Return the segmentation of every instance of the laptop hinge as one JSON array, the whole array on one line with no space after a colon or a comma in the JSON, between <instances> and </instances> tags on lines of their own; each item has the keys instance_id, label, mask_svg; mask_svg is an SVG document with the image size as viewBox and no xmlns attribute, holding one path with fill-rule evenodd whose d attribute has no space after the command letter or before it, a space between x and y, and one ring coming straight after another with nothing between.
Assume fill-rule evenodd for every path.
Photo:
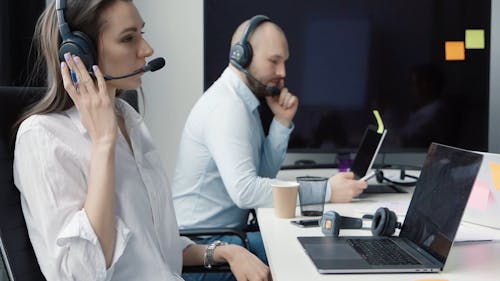
<instances>
[{"instance_id":1,"label":"laptop hinge","mask_svg":"<svg viewBox=\"0 0 500 281\"><path fill-rule=\"evenodd\" d=\"M400 237L407 245L416 251L420 254L426 259L430 261L430 263L437 265L438 265L441 270L443 270L444 266L444 263L434 257L433 255L426 251L421 247L420 247L412 241L411 240L406 238Z\"/></svg>"}]
</instances>

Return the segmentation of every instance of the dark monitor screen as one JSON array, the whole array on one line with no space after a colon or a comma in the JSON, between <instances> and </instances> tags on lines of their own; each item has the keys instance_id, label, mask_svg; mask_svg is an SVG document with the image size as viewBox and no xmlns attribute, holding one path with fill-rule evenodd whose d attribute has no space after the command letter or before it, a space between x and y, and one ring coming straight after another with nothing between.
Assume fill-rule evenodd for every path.
<instances>
[{"instance_id":1,"label":"dark monitor screen","mask_svg":"<svg viewBox=\"0 0 500 281\"><path fill-rule=\"evenodd\" d=\"M371 110L379 109L388 132L381 152L425 152L432 141L475 150L488 150L488 117L491 1L463 0L356 0L275 1L256 0L252 1L206 0L204 34L205 88L209 87L220 75L228 63L228 55L232 33L241 22L257 14L265 14L282 27L288 38L290 53L285 84L300 100L299 109L294 119L295 129L290 137L289 151L356 152L367 124L376 124ZM483 30L484 48L463 50L464 60L446 60L446 41L465 41L465 29ZM273 114L264 105L261 114L265 130L269 125ZM456 49L449 47L448 54Z\"/></svg>"},{"instance_id":2,"label":"dark monitor screen","mask_svg":"<svg viewBox=\"0 0 500 281\"><path fill-rule=\"evenodd\" d=\"M457 231L465 208L474 183L484 157L480 154L432 143L429 149L425 162L413 195L399 236L407 238L431 254L437 259L444 263L451 247Z\"/></svg>"}]
</instances>

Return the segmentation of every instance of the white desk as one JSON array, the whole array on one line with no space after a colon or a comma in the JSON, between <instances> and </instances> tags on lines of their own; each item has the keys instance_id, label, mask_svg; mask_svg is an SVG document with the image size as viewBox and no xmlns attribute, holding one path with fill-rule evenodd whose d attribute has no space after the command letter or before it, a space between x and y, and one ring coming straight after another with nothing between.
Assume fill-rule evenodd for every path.
<instances>
[{"instance_id":1,"label":"white desk","mask_svg":"<svg viewBox=\"0 0 500 281\"><path fill-rule=\"evenodd\" d=\"M443 273L401 274L335 274L323 275L318 273L314 265L303 249L297 239L298 236L322 236L320 228L301 228L291 224L289 219L279 219L274 216L274 208L259 208L257 214L260 228L274 281L335 280L378 280L382 281L393 280L402 280L415 281L421 279L443 279L451 281L490 280L500 281L500 242L462 243L455 244L452 248L444 269ZM412 194L371 194L358 201L347 204L327 204L324 210L336 210L342 215L360 217L363 210L369 208L375 209L379 202L392 204L391 208L402 209L408 206L403 206L405 202L409 203ZM341 230L339 235L371 235L370 229L360 230ZM279 178L292 179L289 175L297 172L286 172ZM325 175L325 171L319 171L306 173L312 175ZM298 207L295 214L299 214Z\"/></svg>"}]
</instances>

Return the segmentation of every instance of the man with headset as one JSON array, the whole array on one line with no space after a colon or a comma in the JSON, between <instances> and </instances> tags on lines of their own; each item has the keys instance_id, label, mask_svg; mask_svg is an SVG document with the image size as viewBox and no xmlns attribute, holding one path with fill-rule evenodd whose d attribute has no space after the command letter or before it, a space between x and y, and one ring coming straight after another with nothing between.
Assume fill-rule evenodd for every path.
<instances>
[{"instance_id":1,"label":"man with headset","mask_svg":"<svg viewBox=\"0 0 500 281\"><path fill-rule=\"evenodd\" d=\"M289 56L287 39L282 29L265 16L258 15L242 23L234 33L231 44L229 65L215 83L206 91L193 108L187 120L181 140L173 187L174 204L180 228L233 227L245 227L250 209L272 204L271 184L276 176L285 157L290 134L294 127L292 121L298 107L298 99L284 86L285 70L285 63ZM363 191L367 184L353 180L353 173L340 173L330 179L326 200L338 202L348 202ZM264 133L258 108L263 97L274 115L267 137ZM248 233L250 250L265 262L267 261L260 233ZM199 240L208 243L216 239L238 243L237 239L229 237L213 237Z\"/></svg>"}]
</instances>

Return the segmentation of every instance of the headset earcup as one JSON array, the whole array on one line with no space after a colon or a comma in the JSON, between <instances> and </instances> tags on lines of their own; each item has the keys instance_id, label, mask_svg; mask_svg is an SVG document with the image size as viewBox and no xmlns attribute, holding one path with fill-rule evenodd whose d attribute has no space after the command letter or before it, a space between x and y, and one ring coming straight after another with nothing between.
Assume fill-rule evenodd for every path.
<instances>
[{"instance_id":1,"label":"headset earcup","mask_svg":"<svg viewBox=\"0 0 500 281\"><path fill-rule=\"evenodd\" d=\"M81 32L75 31L71 37L64 40L61 44L59 51L59 56L61 61L64 61L64 54L69 53L78 56L89 70L96 64L96 52L90 39L87 35Z\"/></svg>"},{"instance_id":2,"label":"headset earcup","mask_svg":"<svg viewBox=\"0 0 500 281\"><path fill-rule=\"evenodd\" d=\"M240 67L245 68L250 64L253 54L250 44L238 42L231 48L229 57L231 61L237 63Z\"/></svg>"},{"instance_id":3,"label":"headset earcup","mask_svg":"<svg viewBox=\"0 0 500 281\"><path fill-rule=\"evenodd\" d=\"M253 51L251 45L248 41L250 34L262 23L271 20L267 16L261 15L256 15L250 19L248 24L239 42L234 45L230 50L229 58L231 63L237 64L240 67L244 69L248 67L252 60L253 55Z\"/></svg>"},{"instance_id":4,"label":"headset earcup","mask_svg":"<svg viewBox=\"0 0 500 281\"><path fill-rule=\"evenodd\" d=\"M376 181L379 183L383 183L384 179L384 175L383 171L379 170L377 170L376 173Z\"/></svg>"},{"instance_id":5,"label":"headset earcup","mask_svg":"<svg viewBox=\"0 0 500 281\"><path fill-rule=\"evenodd\" d=\"M333 215L332 226L332 231L333 237L339 237L339 232L342 221L342 217L336 212L332 212L334 216Z\"/></svg>"},{"instance_id":6,"label":"headset earcup","mask_svg":"<svg viewBox=\"0 0 500 281\"><path fill-rule=\"evenodd\" d=\"M387 215L384 209L387 209L385 208L378 208L374 215L372 222L371 229L373 235L376 236L380 236L382 232L383 233L386 221L387 220L386 215Z\"/></svg>"},{"instance_id":7,"label":"headset earcup","mask_svg":"<svg viewBox=\"0 0 500 281\"><path fill-rule=\"evenodd\" d=\"M86 67L90 70L91 70L93 65L97 64L97 55L92 41L85 33L77 31L72 32L79 41L78 44L80 47L82 51L81 57Z\"/></svg>"},{"instance_id":8,"label":"headset earcup","mask_svg":"<svg viewBox=\"0 0 500 281\"><path fill-rule=\"evenodd\" d=\"M374 236L391 236L393 235L398 224L397 221L397 217L395 213L387 208L383 207L377 210L374 216L371 229Z\"/></svg>"},{"instance_id":9,"label":"headset earcup","mask_svg":"<svg viewBox=\"0 0 500 281\"><path fill-rule=\"evenodd\" d=\"M339 230L341 222L341 217L337 212L333 211L328 211L321 217L320 222L321 229L324 235L329 236L338 237L339 235Z\"/></svg>"},{"instance_id":10,"label":"headset earcup","mask_svg":"<svg viewBox=\"0 0 500 281\"><path fill-rule=\"evenodd\" d=\"M230 62L238 64L240 67L241 65L242 58L244 55L244 50L241 44L242 43L236 43L235 45L231 47L229 55L229 58Z\"/></svg>"},{"instance_id":11,"label":"headset earcup","mask_svg":"<svg viewBox=\"0 0 500 281\"><path fill-rule=\"evenodd\" d=\"M395 213L386 208L387 216L388 220L384 228L384 232L380 235L385 236L391 236L394 234L397 224L397 217Z\"/></svg>"}]
</instances>

